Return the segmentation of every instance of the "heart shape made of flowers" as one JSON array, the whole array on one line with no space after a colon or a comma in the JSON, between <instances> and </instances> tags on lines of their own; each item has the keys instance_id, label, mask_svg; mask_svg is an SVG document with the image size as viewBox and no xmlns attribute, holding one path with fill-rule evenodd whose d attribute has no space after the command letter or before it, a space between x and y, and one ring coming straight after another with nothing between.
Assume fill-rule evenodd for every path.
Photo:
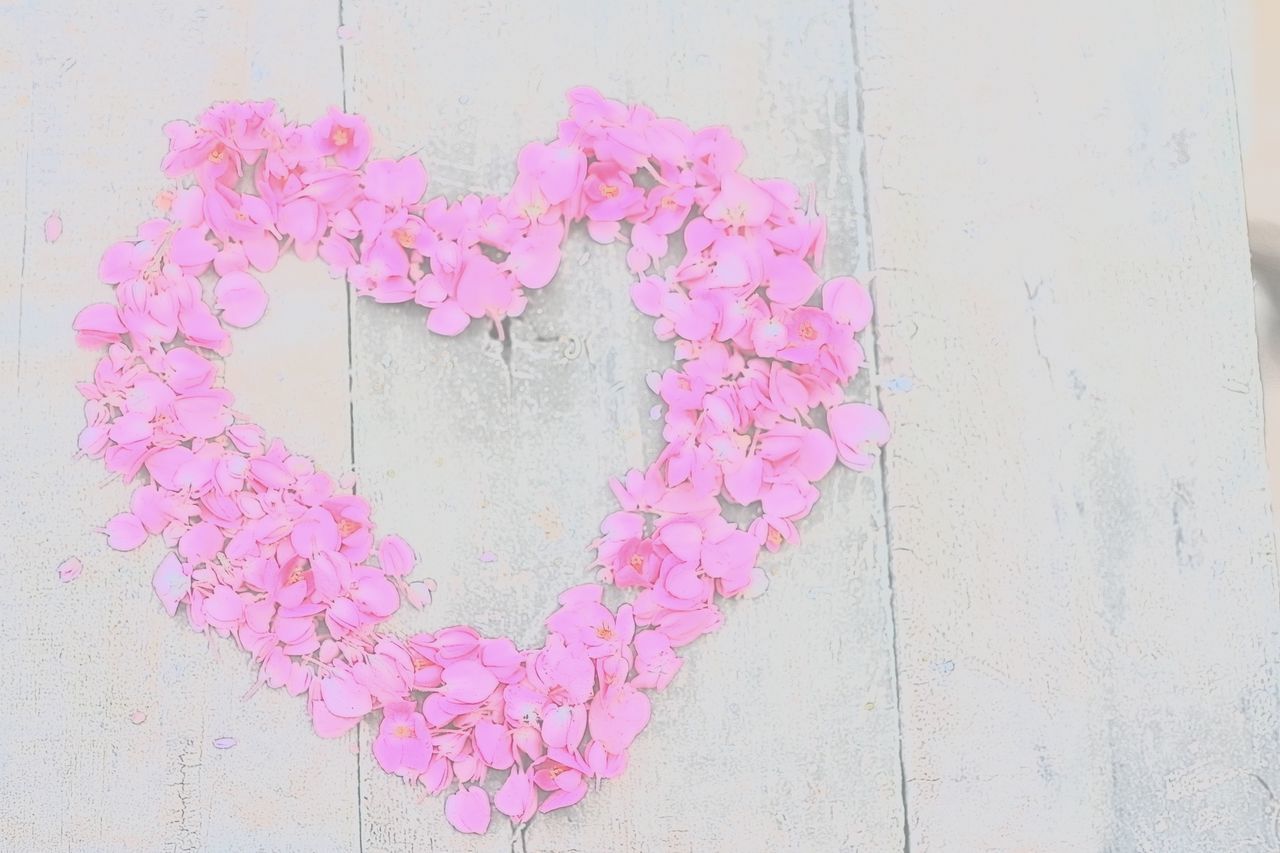
<instances>
[{"instance_id":1,"label":"heart shape made of flowers","mask_svg":"<svg viewBox=\"0 0 1280 853\"><path fill-rule=\"evenodd\" d=\"M156 197L160 214L105 252L98 272L116 299L83 308L73 322L79 344L108 349L80 390L87 402L79 449L137 486L128 507L104 526L110 547L128 551L157 535L172 549L153 573L154 590L171 617L183 605L192 628L233 637L259 666L258 682L305 697L317 734L336 737L379 713L372 751L381 768L446 797L445 816L460 832L486 832L494 807L517 823L583 799L589 779L617 777L625 768L628 747L650 719L650 692L663 690L683 664L676 650L723 623L718 599L749 596L766 583L757 557L797 539L797 525L820 496L815 485L837 461L865 471L889 429L877 408L843 401L845 388L864 361L855 334L871 320L869 293L852 277L818 278L826 226L790 183L742 176L743 146L722 127L699 130L581 88L569 91L570 112L553 142L530 142L519 151L517 180L505 195L424 200L428 173L416 158L368 160L372 136L363 118L333 109L310 125L286 123L272 102L216 103L196 123L170 122L164 174L182 183ZM269 298L258 279L288 247L379 302L416 302L427 309L427 330L456 336L474 320L500 322L525 310L528 291L546 286L557 272L567 229L582 220L596 242L627 241L632 300L663 341L673 341L678 364L649 379L662 403L666 446L651 464L610 482L620 507L605 518L594 546L598 579L561 592L542 648L526 649L462 626L398 637L381 628L405 598L421 606L427 588L408 579L417 555L398 535L374 538L369 504L234 410L232 393L219 384L218 358L231 353L227 326L248 327L263 317ZM636 593L616 610L603 603L606 583ZM726 519L729 503L757 510L746 528ZM656 272L674 238L683 242L683 255ZM505 772L492 800L482 782ZM217 279L207 302L200 276Z\"/></svg>"}]
</instances>

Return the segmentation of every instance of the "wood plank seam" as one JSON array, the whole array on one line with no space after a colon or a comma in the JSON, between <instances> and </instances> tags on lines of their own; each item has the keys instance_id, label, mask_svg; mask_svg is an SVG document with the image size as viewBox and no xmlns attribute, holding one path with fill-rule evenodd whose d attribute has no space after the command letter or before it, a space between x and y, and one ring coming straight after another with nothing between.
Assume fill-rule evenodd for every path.
<instances>
[{"instance_id":1,"label":"wood plank seam","mask_svg":"<svg viewBox=\"0 0 1280 853\"><path fill-rule=\"evenodd\" d=\"M343 284L346 291L346 332L347 354L349 463L351 471L358 473L356 451L354 365L352 314L355 296L352 291L349 275L343 274ZM364 755L364 724L355 727L355 785L358 852L364 853L364 814L362 780L362 766ZM349 80L347 75L345 39L341 37L344 25L344 0L337 0L337 32L341 35L337 40L339 63L339 78L341 82L341 104L343 111L347 112ZM358 493L360 487L358 474L352 486L352 494Z\"/></svg>"},{"instance_id":2,"label":"wood plank seam","mask_svg":"<svg viewBox=\"0 0 1280 853\"><path fill-rule=\"evenodd\" d=\"M851 105L855 118L855 131L852 135L857 152L861 197L855 204L862 212L862 222L858 239L864 249L859 272L864 276L874 304L879 302L875 273L875 254L873 213L871 205L863 90L866 82L862 69L862 51L857 0L848 0L853 76L850 89L853 101ZM888 459L893 447L891 442L882 449L876 464L884 522L883 537L885 561L884 569L889 589L888 607L893 686L897 724L897 752L903 830L902 853L912 853L909 795L904 756L900 658L896 610L897 598L893 565L893 547L892 524L888 495ZM869 353L872 365L869 403L882 409L879 381L881 362L879 312L873 311L870 329L872 345Z\"/></svg>"}]
</instances>

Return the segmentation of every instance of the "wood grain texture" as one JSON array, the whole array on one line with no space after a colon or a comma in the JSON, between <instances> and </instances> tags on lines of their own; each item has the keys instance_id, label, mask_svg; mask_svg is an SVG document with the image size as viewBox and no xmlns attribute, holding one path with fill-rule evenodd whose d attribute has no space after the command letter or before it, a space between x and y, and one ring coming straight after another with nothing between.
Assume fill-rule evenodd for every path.
<instances>
[{"instance_id":1,"label":"wood grain texture","mask_svg":"<svg viewBox=\"0 0 1280 853\"><path fill-rule=\"evenodd\" d=\"M335 39L336 16L315 16L310 3L217 2L177 9L171 3L139 2L113 8L87 2L8 4L0 15L3 43L3 223L6 235L0 291L4 327L3 432L4 533L0 546L7 577L6 662L0 675L0 848L7 851L350 850L359 844L353 737L332 743L313 736L301 701L266 690L242 702L255 674L229 641L206 639L165 614L150 589L151 573L164 551L157 541L133 554L112 553L93 529L127 507L127 491L98 462L72 458L83 420L74 382L90 378L97 355L74 347L70 321L82 306L111 296L96 276L100 253L150 215L152 196L166 185L158 164L168 145L160 127L173 118L193 119L214 99L274 96L293 114L315 115L340 96L340 59ZM227 379L245 410L332 469L341 470L349 456L345 289L313 266L285 263L269 277L272 307L262 327L237 335ZM73 554L87 567L78 581L62 586L54 569ZM41 223L54 209L61 212L66 232L56 244L45 243ZM235 749L216 750L211 741L224 735L238 739Z\"/></svg>"},{"instance_id":2,"label":"wood grain texture","mask_svg":"<svg viewBox=\"0 0 1280 853\"><path fill-rule=\"evenodd\" d=\"M361 491L375 502L380 523L403 534L422 552L439 588L431 613L400 624L439 627L460 621L528 643L541 642L557 589L588 580L586 547L612 503L606 478L647 463L659 449L660 429L647 415L657 399L644 385L645 373L671 364L672 354L630 304L623 246L601 247L579 233L570 240L559 276L510 327L508 347L479 327L452 341L425 334L419 309L359 302L352 307L355 456ZM764 598L731 606L725 630L693 645L675 685L654 699L654 722L636 743L626 775L603 784L582 807L537 818L524 839L529 851L877 851L901 848L902 820L881 497L877 478L842 470L824 483L824 500L803 526L804 545L766 563L774 582ZM371 118L385 152L419 151L433 176L433 193L504 192L515 175L515 153L526 140L553 138L568 87L590 83L612 98L642 102L696 126L725 123L745 141L748 173L814 185L832 227L827 273L851 272L859 262L861 221L849 14L843 2L756 5L729 17L663 1L618 4L370 3L347 0L343 19L360 34L346 49L347 105ZM361 766L365 851L509 849L505 827L477 840L451 834L437 801L426 802L366 760Z\"/></svg>"},{"instance_id":3,"label":"wood grain texture","mask_svg":"<svg viewBox=\"0 0 1280 853\"><path fill-rule=\"evenodd\" d=\"M914 390L884 397L896 434L884 458L902 695L902 725L910 848L931 851L1226 851L1277 849L1273 805L1255 775L1277 790L1277 585L1260 428L1258 373L1225 23L1219 5L1126 0L1066 5L857 0L879 332L884 374L910 377Z\"/></svg>"}]
</instances>

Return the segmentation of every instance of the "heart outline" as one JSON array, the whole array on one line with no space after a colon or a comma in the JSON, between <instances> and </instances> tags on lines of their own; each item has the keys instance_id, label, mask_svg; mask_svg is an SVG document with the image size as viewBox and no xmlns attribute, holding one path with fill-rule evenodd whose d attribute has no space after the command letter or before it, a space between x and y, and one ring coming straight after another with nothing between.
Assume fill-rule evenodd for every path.
<instances>
[{"instance_id":1,"label":"heart outline","mask_svg":"<svg viewBox=\"0 0 1280 853\"><path fill-rule=\"evenodd\" d=\"M493 803L516 823L581 800L589 777L616 777L626 767L626 749L649 721L648 691L664 689L681 665L675 649L720 626L719 597L741 597L762 584L759 549L778 550L818 498L817 483L837 460L863 471L875 462L864 446L885 443L889 426L877 409L842 399L864 356L853 335L870 321L870 296L853 278L818 279L826 226L789 183L741 176L742 146L721 127L697 131L582 88L569 91L570 113L554 142L524 145L514 186L506 195L423 202L427 172L413 157L367 161L373 142L365 120L333 109L311 125L285 125L271 101L215 104L196 125L171 121L165 174L195 182L157 197L164 215L106 251L98 275L116 288L117 301L84 308L73 323L82 346L109 346L92 382L79 385L87 401L80 449L128 480L145 468L149 481L106 526L110 546L127 551L160 534L174 547L157 568L152 584L170 616L184 603L193 628L230 635L260 663L259 682L307 696L314 727L323 736L340 736L373 712L383 713L373 751L381 766L439 793L459 781L444 807L450 823L464 833L488 830L492 804L481 784L491 772L509 772ZM252 326L265 312L268 297L251 271L269 272L285 247L348 278L358 294L386 302L415 301L428 308L427 329L454 336L480 317L500 322L525 310L526 293L553 280L568 226L583 220L596 241L628 240L633 301L683 362L649 381L666 406L666 448L651 465L610 481L621 509L607 517L593 546L601 582L641 589L634 601L608 609L599 584L576 585L560 595L543 648L524 650L461 625L401 639L375 632L398 608L416 557L403 538L383 536L373 566L373 522L362 497L336 494L332 479L230 410L234 401L201 351L229 355L225 325ZM724 519L720 498L762 510L746 531ZM650 273L679 232L686 254L661 277ZM200 292L199 275L215 271L214 315ZM250 166L255 193L237 192ZM826 430L810 417L824 409ZM821 289L822 307L807 304Z\"/></svg>"}]
</instances>

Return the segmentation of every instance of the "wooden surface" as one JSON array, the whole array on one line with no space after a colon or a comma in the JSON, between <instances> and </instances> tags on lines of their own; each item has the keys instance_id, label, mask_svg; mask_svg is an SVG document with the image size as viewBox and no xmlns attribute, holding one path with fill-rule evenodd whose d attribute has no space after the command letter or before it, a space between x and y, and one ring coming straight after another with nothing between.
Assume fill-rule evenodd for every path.
<instances>
[{"instance_id":1,"label":"wooden surface","mask_svg":"<svg viewBox=\"0 0 1280 853\"><path fill-rule=\"evenodd\" d=\"M1280 793L1277 592L1226 19L1217 4L1139 0L1013 6L1000 0L747 3L716 15L684 3L303 3L80 3L0 7L0 228L0 381L7 652L0 679L0 850L729 851L1223 851L1280 849L1269 788ZM851 394L881 401L897 431L876 472L832 474L800 548L769 561L770 592L731 609L725 630L692 646L685 672L659 700L626 775L513 840L500 821L481 839L453 834L439 807L375 768L366 730L334 742L315 738L298 701L265 690L242 702L252 677L244 656L165 617L148 586L161 547L117 555L93 532L125 499L96 463L71 459L82 417L72 383L89 375L94 356L71 347L70 318L102 293L94 275L101 249L132 230L160 185L161 125L220 98L273 97L300 119L336 103L369 116L382 154L422 153L438 193L505 189L520 142L552 134L566 87L583 82L697 125L727 123L747 144L749 172L814 185L832 228L826 272L873 274L879 316L863 342L880 360L874 381ZM622 253L577 236L559 277L512 326L508 349L478 328L453 341L428 336L415 309L356 303L316 265L285 263L268 278L273 304L263 325L239 335L226 377L242 408L333 472L354 469L382 527L407 536L440 586L431 611L399 617L402 628L465 622L533 642L558 590L582 576L586 546L609 503L605 478L645 460L658 439L642 377L671 359L627 301ZM69 555L85 560L83 577L61 585L54 568ZM66 224L61 240L45 243L41 223L56 209Z\"/></svg>"}]
</instances>

